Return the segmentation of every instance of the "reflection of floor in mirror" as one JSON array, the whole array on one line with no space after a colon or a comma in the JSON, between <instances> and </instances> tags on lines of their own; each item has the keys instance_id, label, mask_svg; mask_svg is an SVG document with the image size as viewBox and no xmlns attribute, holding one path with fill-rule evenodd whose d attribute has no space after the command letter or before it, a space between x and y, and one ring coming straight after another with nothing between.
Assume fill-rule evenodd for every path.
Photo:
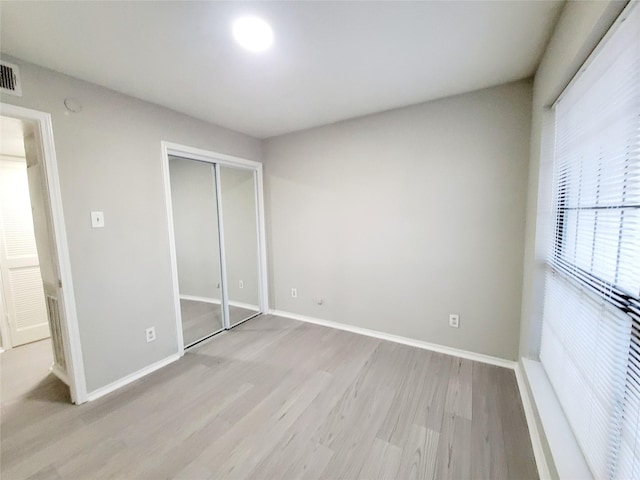
<instances>
[{"instance_id":1,"label":"reflection of floor in mirror","mask_svg":"<svg viewBox=\"0 0 640 480\"><path fill-rule=\"evenodd\" d=\"M184 345L188 345L222 329L222 317L221 306L217 304L190 300L180 299L183 330ZM233 325L249 317L256 315L256 311L229 305L230 324Z\"/></svg>"},{"instance_id":2,"label":"reflection of floor in mirror","mask_svg":"<svg viewBox=\"0 0 640 480\"><path fill-rule=\"evenodd\" d=\"M242 321L250 317L254 316L258 313L258 309L254 310L230 305L229 307L230 325L233 326Z\"/></svg>"}]
</instances>

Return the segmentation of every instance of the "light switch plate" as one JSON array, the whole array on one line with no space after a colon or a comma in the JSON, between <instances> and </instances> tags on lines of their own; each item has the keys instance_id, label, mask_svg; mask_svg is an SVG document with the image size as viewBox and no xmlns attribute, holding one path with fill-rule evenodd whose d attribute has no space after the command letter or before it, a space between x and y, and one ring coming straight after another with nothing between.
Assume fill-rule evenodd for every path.
<instances>
[{"instance_id":1,"label":"light switch plate","mask_svg":"<svg viewBox=\"0 0 640 480\"><path fill-rule=\"evenodd\" d=\"M92 228L103 228L104 226L104 213L101 211L92 211L91 214L91 222Z\"/></svg>"}]
</instances>

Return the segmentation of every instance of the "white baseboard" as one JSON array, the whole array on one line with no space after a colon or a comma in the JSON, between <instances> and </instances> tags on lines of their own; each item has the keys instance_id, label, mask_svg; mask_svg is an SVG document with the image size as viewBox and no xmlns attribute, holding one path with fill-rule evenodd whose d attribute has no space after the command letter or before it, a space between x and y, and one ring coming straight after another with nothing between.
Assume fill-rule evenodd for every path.
<instances>
[{"instance_id":1,"label":"white baseboard","mask_svg":"<svg viewBox=\"0 0 640 480\"><path fill-rule=\"evenodd\" d=\"M221 300L207 297L203 297L190 295L186 295L180 294L178 298L185 300L204 302L204 303L221 304ZM229 305L237 307L256 311L260 311L260 306L247 303L234 301L229 301Z\"/></svg>"},{"instance_id":2,"label":"white baseboard","mask_svg":"<svg viewBox=\"0 0 640 480\"><path fill-rule=\"evenodd\" d=\"M229 300L229 305L254 311L259 312L260 310L260 306L242 302L230 301Z\"/></svg>"},{"instance_id":3,"label":"white baseboard","mask_svg":"<svg viewBox=\"0 0 640 480\"><path fill-rule=\"evenodd\" d=\"M88 393L87 398L88 401L93 401L143 377L179 359L180 355L176 353L135 372L105 386Z\"/></svg>"},{"instance_id":4,"label":"white baseboard","mask_svg":"<svg viewBox=\"0 0 640 480\"><path fill-rule=\"evenodd\" d=\"M54 363L50 368L51 373L52 373L59 379L67 385L70 385L69 378L66 372L63 371L59 366Z\"/></svg>"},{"instance_id":5,"label":"white baseboard","mask_svg":"<svg viewBox=\"0 0 640 480\"><path fill-rule=\"evenodd\" d=\"M551 479L551 476L537 423L533 404L529 393L528 384L525 379L525 371L521 362L518 362L515 369L515 374L522 402L529 431L533 450L539 476L541 480Z\"/></svg>"},{"instance_id":6,"label":"white baseboard","mask_svg":"<svg viewBox=\"0 0 640 480\"><path fill-rule=\"evenodd\" d=\"M189 295L185 295L181 294L180 293L179 298L184 300L197 301L207 303L220 304L222 300L206 297L197 296Z\"/></svg>"},{"instance_id":7,"label":"white baseboard","mask_svg":"<svg viewBox=\"0 0 640 480\"><path fill-rule=\"evenodd\" d=\"M270 310L269 313L278 316L351 332L415 347L471 360L506 368L515 369L517 362L509 360L459 349L386 333L378 331L325 320L298 314L276 310Z\"/></svg>"}]
</instances>

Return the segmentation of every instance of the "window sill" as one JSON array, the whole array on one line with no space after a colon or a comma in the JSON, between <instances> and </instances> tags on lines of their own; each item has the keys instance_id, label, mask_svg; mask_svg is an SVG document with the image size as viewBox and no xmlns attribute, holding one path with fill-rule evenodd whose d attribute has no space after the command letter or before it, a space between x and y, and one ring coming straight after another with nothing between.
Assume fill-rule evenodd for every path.
<instances>
[{"instance_id":1,"label":"window sill","mask_svg":"<svg viewBox=\"0 0 640 480\"><path fill-rule=\"evenodd\" d=\"M542 427L541 436L545 439L552 458L547 458L551 472L555 471L559 479L593 479L592 474L579 447L567 420L544 370L540 362L523 358L521 362L524 375L532 396L532 406Z\"/></svg>"}]
</instances>

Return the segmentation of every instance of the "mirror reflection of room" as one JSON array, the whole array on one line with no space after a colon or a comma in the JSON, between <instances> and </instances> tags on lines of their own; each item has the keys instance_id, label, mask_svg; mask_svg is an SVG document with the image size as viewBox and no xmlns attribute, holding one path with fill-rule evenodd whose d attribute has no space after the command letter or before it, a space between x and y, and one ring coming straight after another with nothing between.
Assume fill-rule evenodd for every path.
<instances>
[{"instance_id":1,"label":"mirror reflection of room","mask_svg":"<svg viewBox=\"0 0 640 480\"><path fill-rule=\"evenodd\" d=\"M188 346L199 341L224 328L221 300L222 294L220 268L220 257L215 172L214 164L176 157L170 157L169 164L175 243L184 346Z\"/></svg>"},{"instance_id":2,"label":"mirror reflection of room","mask_svg":"<svg viewBox=\"0 0 640 480\"><path fill-rule=\"evenodd\" d=\"M169 156L169 168L176 257L184 346L190 346L222 330L233 326L258 314L260 309L255 177L252 170L223 166L219 166L220 178L217 183L215 164L181 157ZM222 257L225 265L228 299L228 322L224 321L223 281ZM221 230L224 241L224 254L220 246ZM222 222L217 213L222 209Z\"/></svg>"},{"instance_id":3,"label":"mirror reflection of room","mask_svg":"<svg viewBox=\"0 0 640 480\"><path fill-rule=\"evenodd\" d=\"M228 284L229 312L229 322L232 326L256 315L260 311L259 300L258 245L256 207L256 192L254 174L253 170L224 166L220 166L220 176L225 248L226 270Z\"/></svg>"}]
</instances>

